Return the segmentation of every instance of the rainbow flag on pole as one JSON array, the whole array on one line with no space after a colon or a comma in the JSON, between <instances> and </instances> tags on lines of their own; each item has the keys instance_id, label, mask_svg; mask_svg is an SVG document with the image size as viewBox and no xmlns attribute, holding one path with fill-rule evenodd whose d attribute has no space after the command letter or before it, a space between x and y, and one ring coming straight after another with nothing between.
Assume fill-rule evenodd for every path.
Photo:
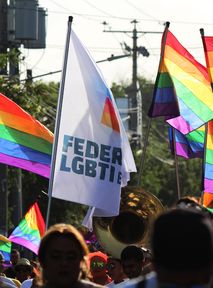
<instances>
[{"instance_id":1,"label":"rainbow flag on pole","mask_svg":"<svg viewBox=\"0 0 213 288\"><path fill-rule=\"evenodd\" d=\"M30 208L23 219L22 219L20 223L15 229L9 237L10 241L23 246L27 248L37 254L40 242L40 240L43 235L45 231L45 223L44 221L38 205L36 201Z\"/></svg>"},{"instance_id":2,"label":"rainbow flag on pole","mask_svg":"<svg viewBox=\"0 0 213 288\"><path fill-rule=\"evenodd\" d=\"M205 157L204 162L205 160L204 171L204 179L203 183L204 183L202 199L203 203L204 206L210 209L213 209L213 121L209 121L208 124L207 129L207 133ZM213 91L213 37L211 36L205 36L204 33L204 29L200 29L202 42L203 44L205 58L206 62L206 66L208 71L209 76L211 80L211 86Z\"/></svg>"},{"instance_id":3,"label":"rainbow flag on pole","mask_svg":"<svg viewBox=\"0 0 213 288\"><path fill-rule=\"evenodd\" d=\"M49 178L50 174L50 167L53 137L53 133L14 102L2 94L0 92L0 162L9 165L24 169L43 176Z\"/></svg>"},{"instance_id":4,"label":"rainbow flag on pole","mask_svg":"<svg viewBox=\"0 0 213 288\"><path fill-rule=\"evenodd\" d=\"M150 117L165 116L168 123L183 134L187 134L192 131L200 127L213 118L213 96L208 73L206 68L194 59L194 58L180 43L168 29L168 23L162 37L161 52L161 56L158 74L156 80L154 94L151 106L148 114Z\"/></svg>"},{"instance_id":5,"label":"rainbow flag on pole","mask_svg":"<svg viewBox=\"0 0 213 288\"><path fill-rule=\"evenodd\" d=\"M10 261L11 245L11 241L6 237L2 235L0 235L0 252L3 254L5 262L6 261Z\"/></svg>"}]
</instances>

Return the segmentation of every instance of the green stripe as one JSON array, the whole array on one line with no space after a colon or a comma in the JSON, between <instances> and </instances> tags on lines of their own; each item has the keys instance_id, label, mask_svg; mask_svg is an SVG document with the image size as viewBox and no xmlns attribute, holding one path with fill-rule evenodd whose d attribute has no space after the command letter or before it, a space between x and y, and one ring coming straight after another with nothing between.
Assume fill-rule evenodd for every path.
<instances>
[{"instance_id":1,"label":"green stripe","mask_svg":"<svg viewBox=\"0 0 213 288\"><path fill-rule=\"evenodd\" d=\"M174 77L173 76L174 87L175 85L176 94L185 104L190 110L194 112L197 116L198 117L205 122L209 121L209 120L213 115L213 111L205 104L200 100L185 86L178 80ZM203 95L204 97L206 96L204 95Z\"/></svg>"},{"instance_id":2,"label":"green stripe","mask_svg":"<svg viewBox=\"0 0 213 288\"><path fill-rule=\"evenodd\" d=\"M164 88L173 87L173 83L171 78L169 74L170 73L164 72L163 73L159 73L158 75L158 79L157 86L159 88Z\"/></svg>"},{"instance_id":3,"label":"green stripe","mask_svg":"<svg viewBox=\"0 0 213 288\"><path fill-rule=\"evenodd\" d=\"M23 234L27 235L31 234L30 235L34 236L39 239L40 239L40 233L38 229L33 229L29 227L28 223L25 218L20 222L19 227L19 228L23 233Z\"/></svg>"},{"instance_id":4,"label":"green stripe","mask_svg":"<svg viewBox=\"0 0 213 288\"><path fill-rule=\"evenodd\" d=\"M44 153L51 155L52 148L52 144L46 140L43 139L27 133L11 128L2 124L0 126L0 137L3 139L25 146Z\"/></svg>"},{"instance_id":5,"label":"green stripe","mask_svg":"<svg viewBox=\"0 0 213 288\"><path fill-rule=\"evenodd\" d=\"M11 252L11 242L8 242L6 243L2 241L0 241L0 251L3 251L9 253Z\"/></svg>"},{"instance_id":6,"label":"green stripe","mask_svg":"<svg viewBox=\"0 0 213 288\"><path fill-rule=\"evenodd\" d=\"M207 149L206 150L206 163L211 164L213 164L213 150Z\"/></svg>"},{"instance_id":7,"label":"green stripe","mask_svg":"<svg viewBox=\"0 0 213 288\"><path fill-rule=\"evenodd\" d=\"M213 208L210 208L206 207L208 211L209 210L212 214L213 212Z\"/></svg>"},{"instance_id":8,"label":"green stripe","mask_svg":"<svg viewBox=\"0 0 213 288\"><path fill-rule=\"evenodd\" d=\"M186 135L186 138L190 141L192 141L200 143L204 143L204 139L205 133L206 132L202 131L195 130L190 133Z\"/></svg>"}]
</instances>

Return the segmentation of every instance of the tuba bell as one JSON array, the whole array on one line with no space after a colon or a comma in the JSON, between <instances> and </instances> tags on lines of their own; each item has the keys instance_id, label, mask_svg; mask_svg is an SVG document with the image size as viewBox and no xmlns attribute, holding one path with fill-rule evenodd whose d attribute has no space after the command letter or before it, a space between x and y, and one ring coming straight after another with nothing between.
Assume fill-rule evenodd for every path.
<instances>
[{"instance_id":1,"label":"tuba bell","mask_svg":"<svg viewBox=\"0 0 213 288\"><path fill-rule=\"evenodd\" d=\"M165 210L161 202L157 197L150 193L145 191L140 187L129 186L122 188L121 194L120 209L119 215L114 217L94 217L93 224L93 230L101 246L106 252L114 257L119 258L122 250L129 245L136 245L136 246L149 248L150 244L150 238L151 226L154 219L161 213Z\"/></svg>"}]
</instances>

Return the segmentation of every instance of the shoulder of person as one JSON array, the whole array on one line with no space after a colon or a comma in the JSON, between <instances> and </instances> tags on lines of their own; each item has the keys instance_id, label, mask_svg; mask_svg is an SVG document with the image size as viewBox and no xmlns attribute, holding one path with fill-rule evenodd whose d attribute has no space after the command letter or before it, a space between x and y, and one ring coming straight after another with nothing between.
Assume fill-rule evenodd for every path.
<instances>
[{"instance_id":1,"label":"shoulder of person","mask_svg":"<svg viewBox=\"0 0 213 288\"><path fill-rule=\"evenodd\" d=\"M0 276L0 287L7 288L7 287L10 288L17 288L17 287L13 281L11 279L4 276Z\"/></svg>"}]
</instances>

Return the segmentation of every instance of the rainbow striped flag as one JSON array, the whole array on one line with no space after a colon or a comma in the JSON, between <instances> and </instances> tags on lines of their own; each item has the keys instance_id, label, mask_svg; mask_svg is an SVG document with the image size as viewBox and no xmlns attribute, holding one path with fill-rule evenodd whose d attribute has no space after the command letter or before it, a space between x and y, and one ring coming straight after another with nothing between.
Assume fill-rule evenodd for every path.
<instances>
[{"instance_id":1,"label":"rainbow striped flag","mask_svg":"<svg viewBox=\"0 0 213 288\"><path fill-rule=\"evenodd\" d=\"M0 235L0 252L3 254L5 262L6 261L10 261L11 245L12 247L11 242L7 237L6 237L2 235Z\"/></svg>"},{"instance_id":2,"label":"rainbow striped flag","mask_svg":"<svg viewBox=\"0 0 213 288\"><path fill-rule=\"evenodd\" d=\"M14 102L2 94L0 92L0 162L9 165L24 169L43 176L49 178L50 174L50 167L53 138L53 133Z\"/></svg>"},{"instance_id":3,"label":"rainbow striped flag","mask_svg":"<svg viewBox=\"0 0 213 288\"><path fill-rule=\"evenodd\" d=\"M172 126L183 134L187 134L200 127L213 118L213 96L211 88L209 76L206 68L194 59L194 57L186 50L169 30L167 25L162 37L161 52L161 56L158 74L156 80L153 98L148 115L151 117L166 116L167 122Z\"/></svg>"},{"instance_id":4,"label":"rainbow striped flag","mask_svg":"<svg viewBox=\"0 0 213 288\"><path fill-rule=\"evenodd\" d=\"M208 122L206 146L205 157L204 162L205 160L204 169L204 178L203 183L204 183L202 199L203 205L208 208L212 210L213 213L213 160L213 121L209 121L211 122ZM210 78L211 80L211 85L213 91L213 37L211 36L205 36L204 33L204 29L200 29L202 42L203 44L204 52L206 63L207 70Z\"/></svg>"},{"instance_id":5,"label":"rainbow striped flag","mask_svg":"<svg viewBox=\"0 0 213 288\"><path fill-rule=\"evenodd\" d=\"M202 158L204 154L204 149L205 129L205 125L204 125L199 128L193 131L186 135L183 134L177 130L169 126L168 131L170 148L173 155L174 153L173 133L175 133L176 155L180 156L187 159L196 158Z\"/></svg>"},{"instance_id":6,"label":"rainbow striped flag","mask_svg":"<svg viewBox=\"0 0 213 288\"><path fill-rule=\"evenodd\" d=\"M38 205L36 201L29 209L25 216L9 237L9 240L14 243L21 245L27 248L37 254L40 242L40 240L43 235L45 231L45 223L44 221Z\"/></svg>"}]
</instances>

